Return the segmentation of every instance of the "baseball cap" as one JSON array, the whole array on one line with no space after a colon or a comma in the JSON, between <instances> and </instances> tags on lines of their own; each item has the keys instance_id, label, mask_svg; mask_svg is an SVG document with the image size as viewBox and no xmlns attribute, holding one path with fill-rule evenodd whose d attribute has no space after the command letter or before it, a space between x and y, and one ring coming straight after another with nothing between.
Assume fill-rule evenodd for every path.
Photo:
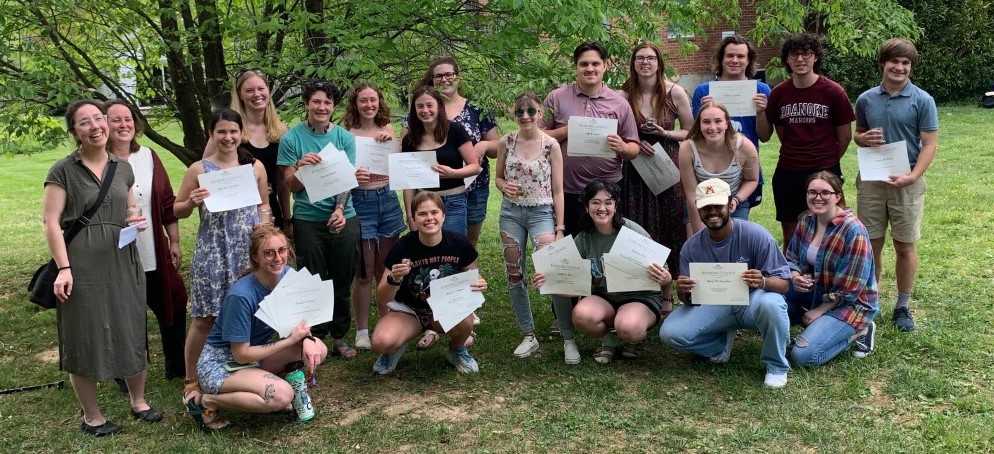
<instances>
[{"instance_id":1,"label":"baseball cap","mask_svg":"<svg viewBox=\"0 0 994 454\"><path fill-rule=\"evenodd\" d=\"M730 186L721 179L713 178L702 182L698 185L695 192L696 198L696 205L698 209L711 205L727 205L731 196Z\"/></svg>"}]
</instances>

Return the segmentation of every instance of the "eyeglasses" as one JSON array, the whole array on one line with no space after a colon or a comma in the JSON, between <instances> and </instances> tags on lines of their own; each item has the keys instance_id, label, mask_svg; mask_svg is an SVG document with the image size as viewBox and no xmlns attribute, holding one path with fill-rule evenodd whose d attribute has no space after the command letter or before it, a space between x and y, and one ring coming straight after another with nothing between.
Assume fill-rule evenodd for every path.
<instances>
[{"instance_id":1,"label":"eyeglasses","mask_svg":"<svg viewBox=\"0 0 994 454\"><path fill-rule=\"evenodd\" d=\"M274 258L278 253L281 257L284 256L288 256L289 248L284 246L277 249L272 249L264 250L262 253L265 259L270 260Z\"/></svg>"},{"instance_id":2,"label":"eyeglasses","mask_svg":"<svg viewBox=\"0 0 994 454\"><path fill-rule=\"evenodd\" d=\"M107 115L99 115L89 118L83 119L76 123L75 128L84 129L89 129L95 125L102 125L106 124L107 120Z\"/></svg>"},{"instance_id":3,"label":"eyeglasses","mask_svg":"<svg viewBox=\"0 0 994 454\"><path fill-rule=\"evenodd\" d=\"M635 62L636 62L642 63L641 62L653 63L657 61L659 59L655 56L637 56L634 58Z\"/></svg>"},{"instance_id":4,"label":"eyeglasses","mask_svg":"<svg viewBox=\"0 0 994 454\"><path fill-rule=\"evenodd\" d=\"M805 59L812 57L815 54L811 51L795 51L788 54L788 58L792 60Z\"/></svg>"},{"instance_id":5,"label":"eyeglasses","mask_svg":"<svg viewBox=\"0 0 994 454\"><path fill-rule=\"evenodd\" d=\"M596 207L614 207L617 202L613 199L607 199L603 200L599 199L593 199L589 201L589 205Z\"/></svg>"},{"instance_id":6,"label":"eyeglasses","mask_svg":"<svg viewBox=\"0 0 994 454\"><path fill-rule=\"evenodd\" d=\"M526 109L520 109L522 108L517 109L513 112L515 117L522 118L526 113L533 118L537 113L537 109L531 107Z\"/></svg>"},{"instance_id":7,"label":"eyeglasses","mask_svg":"<svg viewBox=\"0 0 994 454\"><path fill-rule=\"evenodd\" d=\"M827 199L831 196L839 192L824 190L820 191L808 190L806 192L807 197L814 199L820 197L823 199Z\"/></svg>"},{"instance_id":8,"label":"eyeglasses","mask_svg":"<svg viewBox=\"0 0 994 454\"><path fill-rule=\"evenodd\" d=\"M455 78L458 74L454 72L447 72L445 73L433 74L432 78L434 81L451 80Z\"/></svg>"}]
</instances>

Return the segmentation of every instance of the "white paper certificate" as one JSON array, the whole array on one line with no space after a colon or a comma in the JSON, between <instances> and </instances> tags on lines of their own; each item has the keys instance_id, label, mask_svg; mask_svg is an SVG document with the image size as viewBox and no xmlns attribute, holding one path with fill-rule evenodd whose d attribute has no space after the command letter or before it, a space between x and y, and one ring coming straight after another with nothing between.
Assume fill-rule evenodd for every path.
<instances>
[{"instance_id":1,"label":"white paper certificate","mask_svg":"<svg viewBox=\"0 0 994 454\"><path fill-rule=\"evenodd\" d=\"M568 156L584 156L613 158L617 155L607 147L607 135L617 133L618 119L571 116L568 121Z\"/></svg>"},{"instance_id":2,"label":"white paper certificate","mask_svg":"<svg viewBox=\"0 0 994 454\"><path fill-rule=\"evenodd\" d=\"M901 141L887 144L877 147L868 148L858 147L857 152L860 179L864 181L889 181L891 175L906 175L911 173L911 169L907 151L906 141Z\"/></svg>"},{"instance_id":3,"label":"white paper certificate","mask_svg":"<svg viewBox=\"0 0 994 454\"><path fill-rule=\"evenodd\" d=\"M623 226L619 232L610 250L610 254L627 260L640 267L646 274L648 268L653 262L661 265L665 264L670 253L670 249L631 229Z\"/></svg>"},{"instance_id":4,"label":"white paper certificate","mask_svg":"<svg viewBox=\"0 0 994 454\"><path fill-rule=\"evenodd\" d=\"M643 180L653 193L656 196L678 183L680 179L679 169L659 143L653 145L655 152L654 156L646 156L640 153L631 162Z\"/></svg>"},{"instance_id":5,"label":"white paper certificate","mask_svg":"<svg viewBox=\"0 0 994 454\"><path fill-rule=\"evenodd\" d=\"M330 142L319 154L321 162L313 165L301 166L294 175L306 189L308 198L312 202L317 202L350 190L358 186L355 174L355 169L349 161L348 156L337 148Z\"/></svg>"},{"instance_id":6,"label":"white paper certificate","mask_svg":"<svg viewBox=\"0 0 994 454\"><path fill-rule=\"evenodd\" d=\"M704 305L749 305L749 290L747 285L740 275L747 270L747 263L689 263L690 278L695 281L695 285L691 292L692 303Z\"/></svg>"},{"instance_id":7,"label":"white paper certificate","mask_svg":"<svg viewBox=\"0 0 994 454\"><path fill-rule=\"evenodd\" d=\"M253 164L246 164L231 168L222 169L198 175L199 186L209 190L210 194L203 202L209 211L214 213L232 210L257 205L261 203L258 184L255 177Z\"/></svg>"},{"instance_id":8,"label":"white paper certificate","mask_svg":"<svg viewBox=\"0 0 994 454\"><path fill-rule=\"evenodd\" d=\"M389 162L388 155L400 152L400 147L398 142L393 140L382 142L378 142L372 138L355 136L356 152L356 168L366 168L371 174L385 175L389 175Z\"/></svg>"},{"instance_id":9,"label":"white paper certificate","mask_svg":"<svg viewBox=\"0 0 994 454\"><path fill-rule=\"evenodd\" d=\"M470 285L478 281L480 276L478 268L435 280L430 282L430 291L431 295L427 300L435 318L446 333L447 332L484 304L484 295L480 292L471 290Z\"/></svg>"},{"instance_id":10,"label":"white paper certificate","mask_svg":"<svg viewBox=\"0 0 994 454\"><path fill-rule=\"evenodd\" d=\"M756 106L753 99L757 93L757 80L742 80L740 81L715 81L709 82L709 93L714 101L722 105L728 110L729 116L734 117L739 117L756 116Z\"/></svg>"},{"instance_id":11,"label":"white paper certificate","mask_svg":"<svg viewBox=\"0 0 994 454\"><path fill-rule=\"evenodd\" d=\"M617 292L644 291L661 291L661 285L649 277L647 267L642 267L634 263L627 259L611 253L606 253L602 256L604 267L604 272L606 283L607 291L612 293Z\"/></svg>"},{"instance_id":12,"label":"white paper certificate","mask_svg":"<svg viewBox=\"0 0 994 454\"><path fill-rule=\"evenodd\" d=\"M118 248L120 249L135 241L138 237L139 229L140 224L134 224L121 229L118 244Z\"/></svg>"},{"instance_id":13,"label":"white paper certificate","mask_svg":"<svg viewBox=\"0 0 994 454\"><path fill-rule=\"evenodd\" d=\"M389 170L390 190L411 189L436 188L440 186L439 174L432 169L432 165L437 164L436 151L425 151L421 152L408 152L396 153L388 155L389 163Z\"/></svg>"},{"instance_id":14,"label":"white paper certificate","mask_svg":"<svg viewBox=\"0 0 994 454\"><path fill-rule=\"evenodd\" d=\"M545 283L539 288L540 294L549 294L569 296L589 296L591 292L591 260L577 257L563 256L546 256L533 254L533 261L536 272L545 274Z\"/></svg>"}]
</instances>

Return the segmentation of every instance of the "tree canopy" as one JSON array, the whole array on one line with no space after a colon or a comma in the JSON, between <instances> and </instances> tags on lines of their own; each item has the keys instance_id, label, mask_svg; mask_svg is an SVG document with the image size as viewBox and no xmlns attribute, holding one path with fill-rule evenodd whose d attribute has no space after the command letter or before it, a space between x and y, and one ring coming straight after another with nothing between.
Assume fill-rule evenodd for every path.
<instances>
[{"instance_id":1,"label":"tree canopy","mask_svg":"<svg viewBox=\"0 0 994 454\"><path fill-rule=\"evenodd\" d=\"M180 123L184 138L178 143L161 134L158 121L144 129L150 139L188 165L199 158L206 141L205 124L213 108L228 105L232 78L240 69L259 68L269 76L275 103L287 102L284 114L300 107L293 94L302 81L320 77L346 87L368 79L393 93L404 93L425 70L429 61L444 54L455 57L463 68L462 84L472 98L490 107L501 107L525 88L543 94L555 86L572 80L571 50L583 40L601 41L623 63L635 41L658 40L668 22L697 35L718 21L736 21L741 11L737 0L439 0L429 2L325 0L0 0L5 14L0 15L0 123L13 153L48 147L65 137L62 126L48 117L76 98L119 98L143 105L161 103L161 117ZM753 38L775 43L786 33L825 26L833 43L867 55L886 35L913 36L918 33L911 14L890 0L862 1L858 7L844 0L754 0L759 16ZM625 64L618 64L608 75L609 84L618 85L625 77ZM684 52L693 52L694 46L685 42Z\"/></svg>"}]
</instances>

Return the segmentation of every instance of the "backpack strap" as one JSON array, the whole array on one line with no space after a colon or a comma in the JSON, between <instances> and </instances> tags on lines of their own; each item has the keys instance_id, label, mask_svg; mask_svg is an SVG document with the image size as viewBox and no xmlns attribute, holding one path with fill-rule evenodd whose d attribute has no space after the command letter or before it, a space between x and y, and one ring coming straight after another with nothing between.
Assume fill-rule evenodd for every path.
<instances>
[{"instance_id":1,"label":"backpack strap","mask_svg":"<svg viewBox=\"0 0 994 454\"><path fill-rule=\"evenodd\" d=\"M74 237L85 227L90 224L91 219L102 204L108 192L116 171L118 161L110 161L106 174L101 184L99 192L94 204L83 213L79 218L75 220L69 231L65 233L65 244L69 244Z\"/></svg>"}]
</instances>

